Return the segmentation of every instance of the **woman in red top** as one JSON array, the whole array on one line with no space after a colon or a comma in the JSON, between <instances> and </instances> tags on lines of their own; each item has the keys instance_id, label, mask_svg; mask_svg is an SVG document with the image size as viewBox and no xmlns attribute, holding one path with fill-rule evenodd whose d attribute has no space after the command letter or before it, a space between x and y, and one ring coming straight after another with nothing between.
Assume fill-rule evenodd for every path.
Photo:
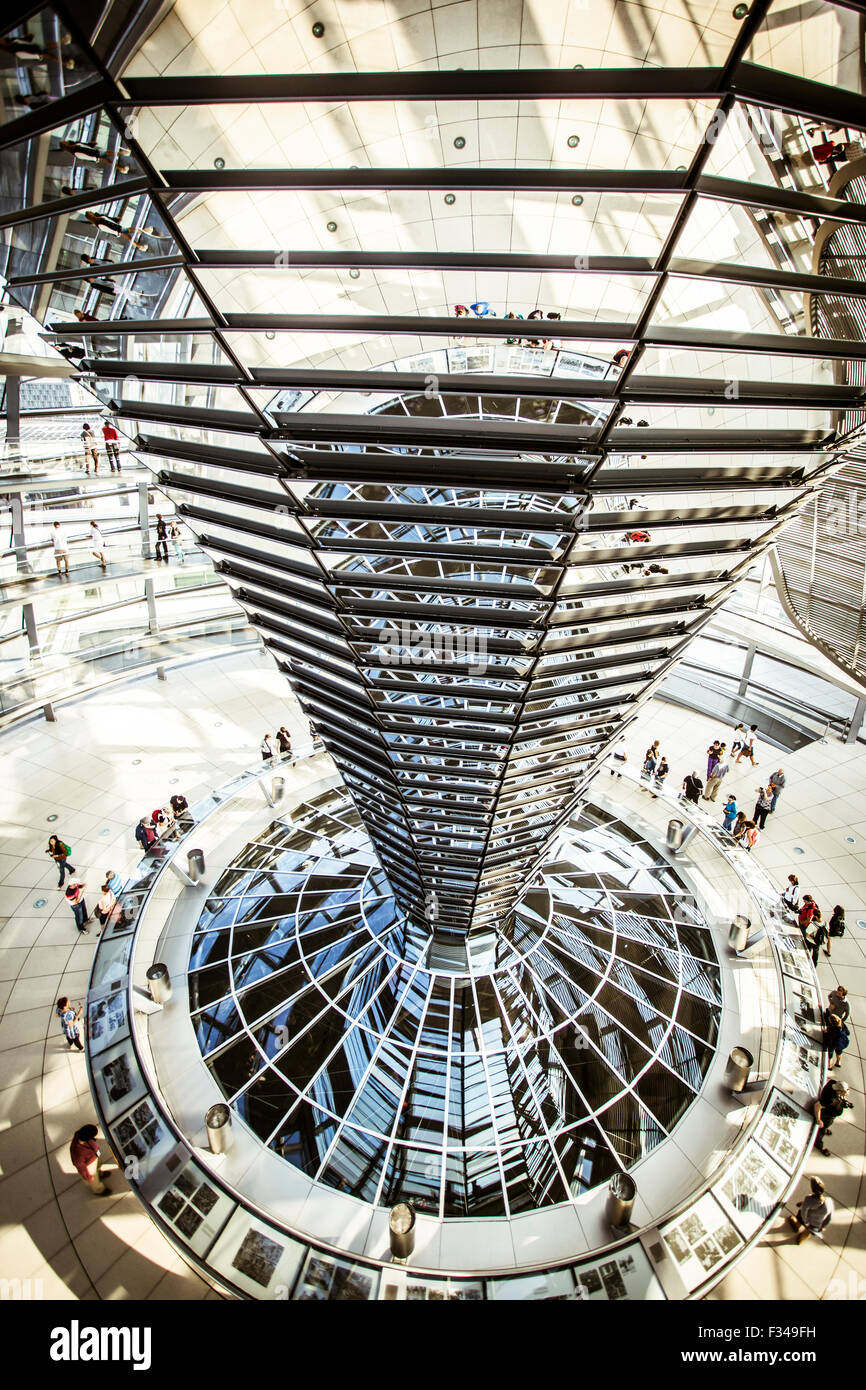
<instances>
[{"instance_id":1,"label":"woman in red top","mask_svg":"<svg viewBox=\"0 0 866 1390\"><path fill-rule=\"evenodd\" d=\"M96 1126L91 1124L81 1127L74 1135L70 1145L70 1159L84 1182L88 1183L95 1194L101 1195L110 1191L106 1184L102 1182L100 1175L100 1149L96 1142L98 1131Z\"/></svg>"},{"instance_id":2,"label":"woman in red top","mask_svg":"<svg viewBox=\"0 0 866 1390\"><path fill-rule=\"evenodd\" d=\"M815 915L816 909L816 905L813 898L808 894L804 894L801 907L798 916L798 922L800 929L804 936Z\"/></svg>"},{"instance_id":3,"label":"woman in red top","mask_svg":"<svg viewBox=\"0 0 866 1390\"><path fill-rule=\"evenodd\" d=\"M114 425L110 421L103 424L102 431L104 438L106 451L112 472L116 471L120 473L121 469L119 453L119 435Z\"/></svg>"}]
</instances>

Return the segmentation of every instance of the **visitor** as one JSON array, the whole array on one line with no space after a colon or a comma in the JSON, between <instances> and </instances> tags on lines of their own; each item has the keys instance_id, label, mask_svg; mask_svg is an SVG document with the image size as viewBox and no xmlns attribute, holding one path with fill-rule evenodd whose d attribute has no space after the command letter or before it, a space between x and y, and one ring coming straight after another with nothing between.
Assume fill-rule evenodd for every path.
<instances>
[{"instance_id":1,"label":"visitor","mask_svg":"<svg viewBox=\"0 0 866 1390\"><path fill-rule=\"evenodd\" d=\"M724 830L730 833L737 818L738 814L738 810L736 798L734 794L730 794L723 810L723 826Z\"/></svg>"},{"instance_id":2,"label":"visitor","mask_svg":"<svg viewBox=\"0 0 866 1390\"><path fill-rule=\"evenodd\" d=\"M63 888L65 876L67 872L71 875L77 872L69 860L71 850L58 835L52 834L49 839L46 851L54 860L57 865L59 872L58 888Z\"/></svg>"},{"instance_id":3,"label":"visitor","mask_svg":"<svg viewBox=\"0 0 866 1390\"><path fill-rule=\"evenodd\" d=\"M828 1017L824 1040L824 1045L828 1055L828 1071L841 1065L842 1054L849 1045L850 1041L850 1036L847 1026L837 1013L830 1013Z\"/></svg>"},{"instance_id":4,"label":"visitor","mask_svg":"<svg viewBox=\"0 0 866 1390\"><path fill-rule=\"evenodd\" d=\"M829 959L831 956L831 942L832 938L839 938L844 936L845 932L845 912L843 907L835 905L827 929L827 944L825 948L825 953Z\"/></svg>"},{"instance_id":5,"label":"visitor","mask_svg":"<svg viewBox=\"0 0 866 1390\"><path fill-rule=\"evenodd\" d=\"M168 535L166 522L161 514L157 514L156 523L156 536L155 559L158 562L162 560L168 563L167 535Z\"/></svg>"},{"instance_id":6,"label":"visitor","mask_svg":"<svg viewBox=\"0 0 866 1390\"><path fill-rule=\"evenodd\" d=\"M827 929L819 910L818 910L813 918L813 923L814 931L811 940L811 953L813 966L817 969L818 961L818 957L821 949L827 939Z\"/></svg>"},{"instance_id":7,"label":"visitor","mask_svg":"<svg viewBox=\"0 0 866 1390\"><path fill-rule=\"evenodd\" d=\"M52 540L58 577L63 573L68 575L69 571L68 548L68 537L58 521L53 524Z\"/></svg>"},{"instance_id":8,"label":"visitor","mask_svg":"<svg viewBox=\"0 0 866 1390\"><path fill-rule=\"evenodd\" d=\"M798 915L798 924L805 942L807 929L811 924L817 910L817 905L810 894L804 893Z\"/></svg>"},{"instance_id":9,"label":"visitor","mask_svg":"<svg viewBox=\"0 0 866 1390\"><path fill-rule=\"evenodd\" d=\"M655 772L655 784L658 788L662 788L665 780L669 772L669 764L663 755Z\"/></svg>"},{"instance_id":10,"label":"visitor","mask_svg":"<svg viewBox=\"0 0 866 1390\"><path fill-rule=\"evenodd\" d=\"M70 1145L69 1151L71 1160L83 1181L87 1183L95 1195L110 1194L110 1188L100 1178L100 1150L96 1141L98 1133L97 1126L90 1124L79 1128L75 1133Z\"/></svg>"},{"instance_id":11,"label":"visitor","mask_svg":"<svg viewBox=\"0 0 866 1390\"><path fill-rule=\"evenodd\" d=\"M828 997L828 1007L825 1013L825 1022L831 1012L836 1014L844 1024L850 1015L850 1007L847 988L837 984L834 990L830 991Z\"/></svg>"},{"instance_id":12,"label":"visitor","mask_svg":"<svg viewBox=\"0 0 866 1390\"><path fill-rule=\"evenodd\" d=\"M169 538L171 542L177 562L182 566L185 562L185 557L183 547L181 526L174 518L169 525Z\"/></svg>"},{"instance_id":13,"label":"visitor","mask_svg":"<svg viewBox=\"0 0 866 1390\"><path fill-rule=\"evenodd\" d=\"M771 775L769 780L768 789L771 798L770 805L770 813L774 812L780 795L786 785L784 770L780 769Z\"/></svg>"},{"instance_id":14,"label":"visitor","mask_svg":"<svg viewBox=\"0 0 866 1390\"><path fill-rule=\"evenodd\" d=\"M86 141L62 139L59 143L61 149L86 163L112 164L115 156L110 152L103 153L95 141ZM125 164L117 164L116 173L129 173L129 166ZM121 149L121 154L130 152Z\"/></svg>"},{"instance_id":15,"label":"visitor","mask_svg":"<svg viewBox=\"0 0 866 1390\"><path fill-rule=\"evenodd\" d=\"M88 209L84 214L85 219L100 230L105 230L126 240L135 248L144 251L149 249L146 242L138 239L133 230L124 228L119 219L111 216Z\"/></svg>"},{"instance_id":16,"label":"visitor","mask_svg":"<svg viewBox=\"0 0 866 1390\"><path fill-rule=\"evenodd\" d=\"M797 913L799 900L799 880L797 875L793 873L788 876L786 887L782 893L782 900L792 912Z\"/></svg>"},{"instance_id":17,"label":"visitor","mask_svg":"<svg viewBox=\"0 0 866 1390\"><path fill-rule=\"evenodd\" d=\"M802 1243L811 1236L819 1236L832 1218L834 1211L834 1204L827 1195L823 1182L819 1178L815 1177L810 1180L810 1191L801 1201L796 1215L789 1215L788 1219L794 1230L798 1232L798 1245Z\"/></svg>"},{"instance_id":18,"label":"visitor","mask_svg":"<svg viewBox=\"0 0 866 1390\"><path fill-rule=\"evenodd\" d=\"M771 808L771 803L772 799L770 791L762 787L756 788L757 794L757 798L754 811L754 819L761 829L765 829L766 818Z\"/></svg>"},{"instance_id":19,"label":"visitor","mask_svg":"<svg viewBox=\"0 0 866 1390\"><path fill-rule=\"evenodd\" d=\"M713 766L711 774L709 773L703 800L715 801L720 786L723 780L728 774L730 767L724 756L725 745L722 743L719 757Z\"/></svg>"},{"instance_id":20,"label":"visitor","mask_svg":"<svg viewBox=\"0 0 866 1390\"><path fill-rule=\"evenodd\" d=\"M106 421L102 427L104 445L110 466L112 472L121 472L119 445L120 436L112 421Z\"/></svg>"},{"instance_id":21,"label":"visitor","mask_svg":"<svg viewBox=\"0 0 866 1390\"><path fill-rule=\"evenodd\" d=\"M812 1106L813 1116L817 1123L818 1127L815 1137L815 1145L822 1154L829 1156L830 1152L824 1144L824 1139L832 1134L832 1126L835 1120L841 1117L846 1109L852 1109L853 1105L849 1098L849 1088L847 1083L841 1080L829 1079Z\"/></svg>"},{"instance_id":22,"label":"visitor","mask_svg":"<svg viewBox=\"0 0 866 1390\"><path fill-rule=\"evenodd\" d=\"M811 147L812 156L816 163L828 167L831 171L836 172L836 162L844 159L846 148L845 144L835 142L831 140L826 140Z\"/></svg>"},{"instance_id":23,"label":"visitor","mask_svg":"<svg viewBox=\"0 0 866 1390\"><path fill-rule=\"evenodd\" d=\"M738 811L731 833L734 840L741 843L746 830L747 820L746 814L742 811Z\"/></svg>"},{"instance_id":24,"label":"visitor","mask_svg":"<svg viewBox=\"0 0 866 1390\"><path fill-rule=\"evenodd\" d=\"M65 897L72 910L74 919L79 933L86 932L89 917L84 896L86 882L71 878L65 890Z\"/></svg>"},{"instance_id":25,"label":"visitor","mask_svg":"<svg viewBox=\"0 0 866 1390\"><path fill-rule=\"evenodd\" d=\"M743 723L738 723L733 730L731 748L731 756L742 749L744 744L746 733L745 727Z\"/></svg>"},{"instance_id":26,"label":"visitor","mask_svg":"<svg viewBox=\"0 0 866 1390\"><path fill-rule=\"evenodd\" d=\"M96 438L89 423L85 423L81 432L81 440L85 458L86 472L90 474L90 461L94 463L94 475L98 474L99 457Z\"/></svg>"},{"instance_id":27,"label":"visitor","mask_svg":"<svg viewBox=\"0 0 866 1390\"><path fill-rule=\"evenodd\" d=\"M616 351L611 359L611 363L617 370L621 370L624 364L630 356L630 350L622 348Z\"/></svg>"},{"instance_id":28,"label":"visitor","mask_svg":"<svg viewBox=\"0 0 866 1390\"><path fill-rule=\"evenodd\" d=\"M741 761L744 756L748 757L753 767L758 765L755 755L757 744L756 734L757 730L757 725L751 725L749 730L744 736L744 741L737 758L737 764Z\"/></svg>"},{"instance_id":29,"label":"visitor","mask_svg":"<svg viewBox=\"0 0 866 1390\"><path fill-rule=\"evenodd\" d=\"M142 816L135 830L135 839L141 848L143 853L147 853L153 844L156 838L156 833L153 827L149 822L149 817Z\"/></svg>"},{"instance_id":30,"label":"visitor","mask_svg":"<svg viewBox=\"0 0 866 1390\"><path fill-rule=\"evenodd\" d=\"M641 776L645 780L650 780L656 769L657 763L656 755L654 749L651 748L647 750L642 768Z\"/></svg>"},{"instance_id":31,"label":"visitor","mask_svg":"<svg viewBox=\"0 0 866 1390\"><path fill-rule=\"evenodd\" d=\"M117 904L116 896L107 882L102 884L101 895L97 902L94 915L99 923L98 936Z\"/></svg>"},{"instance_id":32,"label":"visitor","mask_svg":"<svg viewBox=\"0 0 866 1390\"><path fill-rule=\"evenodd\" d=\"M703 788L703 782L695 771L684 778L682 785L685 800L697 805Z\"/></svg>"},{"instance_id":33,"label":"visitor","mask_svg":"<svg viewBox=\"0 0 866 1390\"><path fill-rule=\"evenodd\" d=\"M707 750L707 770L706 775L708 779L712 776L712 773L720 757L722 745L719 740L715 740Z\"/></svg>"},{"instance_id":34,"label":"visitor","mask_svg":"<svg viewBox=\"0 0 866 1390\"><path fill-rule=\"evenodd\" d=\"M123 886L123 882L119 875L112 869L105 870L105 880L109 888L116 897L122 892Z\"/></svg>"},{"instance_id":35,"label":"visitor","mask_svg":"<svg viewBox=\"0 0 866 1390\"><path fill-rule=\"evenodd\" d=\"M620 777L622 776L621 768L628 760L625 735L620 735L608 756L608 761L610 765L610 775ZM312 726L310 726L311 730L311 738L312 736Z\"/></svg>"},{"instance_id":36,"label":"visitor","mask_svg":"<svg viewBox=\"0 0 866 1390\"><path fill-rule=\"evenodd\" d=\"M107 568L107 547L105 539L96 521L91 521L90 526L90 540L92 548L91 553L99 560L103 573Z\"/></svg>"},{"instance_id":37,"label":"visitor","mask_svg":"<svg viewBox=\"0 0 866 1390\"><path fill-rule=\"evenodd\" d=\"M278 750L281 756L285 758L290 757L292 752L291 743L291 737L285 726L281 726L276 735Z\"/></svg>"},{"instance_id":38,"label":"visitor","mask_svg":"<svg viewBox=\"0 0 866 1390\"><path fill-rule=\"evenodd\" d=\"M754 820L747 820L744 827L744 832L742 838L742 842L747 851L750 852L754 849L758 842L760 837L760 830Z\"/></svg>"},{"instance_id":39,"label":"visitor","mask_svg":"<svg viewBox=\"0 0 866 1390\"><path fill-rule=\"evenodd\" d=\"M69 1000L66 996L62 996L57 1002L55 1011L61 1023L62 1030L70 1051L74 1049L85 1051L80 1037L79 1022L83 1014L83 1006L79 1004L77 1010L71 1006Z\"/></svg>"},{"instance_id":40,"label":"visitor","mask_svg":"<svg viewBox=\"0 0 866 1390\"><path fill-rule=\"evenodd\" d=\"M272 743L270 734L266 733L260 746L261 757L264 762L268 762L272 760L274 756L274 749Z\"/></svg>"}]
</instances>

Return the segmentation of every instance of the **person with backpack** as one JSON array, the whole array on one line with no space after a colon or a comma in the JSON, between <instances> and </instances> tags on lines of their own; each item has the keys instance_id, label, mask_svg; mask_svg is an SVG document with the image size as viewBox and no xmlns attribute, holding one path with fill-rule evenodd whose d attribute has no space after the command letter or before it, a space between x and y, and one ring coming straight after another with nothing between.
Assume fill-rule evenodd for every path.
<instances>
[{"instance_id":1,"label":"person with backpack","mask_svg":"<svg viewBox=\"0 0 866 1390\"><path fill-rule=\"evenodd\" d=\"M810 942L813 967L817 968L818 962L818 957L822 946L827 939L827 928L823 921L820 909L816 909L816 912L813 918L813 925L815 929Z\"/></svg>"},{"instance_id":2,"label":"person with backpack","mask_svg":"<svg viewBox=\"0 0 866 1390\"><path fill-rule=\"evenodd\" d=\"M58 888L63 888L66 873L73 874L77 871L68 858L72 849L62 841L58 836L53 834L49 838L48 846L45 852L51 856L57 865L59 872Z\"/></svg>"},{"instance_id":3,"label":"person with backpack","mask_svg":"<svg viewBox=\"0 0 866 1390\"><path fill-rule=\"evenodd\" d=\"M829 959L831 956L831 939L835 937L840 938L844 936L845 932L845 912L843 907L835 905L827 929L827 943L825 947L825 953Z\"/></svg>"},{"instance_id":4,"label":"person with backpack","mask_svg":"<svg viewBox=\"0 0 866 1390\"><path fill-rule=\"evenodd\" d=\"M815 1138L815 1145L822 1154L829 1156L830 1152L824 1145L824 1138L831 1134L834 1121L842 1116L845 1110L854 1107L849 1098L849 1088L846 1082L840 1080L828 1079L812 1106L814 1118L817 1122L818 1128Z\"/></svg>"},{"instance_id":5,"label":"person with backpack","mask_svg":"<svg viewBox=\"0 0 866 1390\"><path fill-rule=\"evenodd\" d=\"M65 890L65 897L72 910L75 922L79 933L86 933L89 916L84 897L85 882L71 878Z\"/></svg>"},{"instance_id":6,"label":"person with backpack","mask_svg":"<svg viewBox=\"0 0 866 1390\"><path fill-rule=\"evenodd\" d=\"M841 1065L842 1054L850 1044L850 1035L847 1027L838 1014L830 1013L828 1017L828 1024L825 1034L824 1043L828 1056L828 1071Z\"/></svg>"},{"instance_id":7,"label":"person with backpack","mask_svg":"<svg viewBox=\"0 0 866 1390\"><path fill-rule=\"evenodd\" d=\"M76 1049L80 1051L84 1051L78 1024L83 1014L83 1006L79 1004L77 1010L71 1006L68 998L64 996L57 1000L55 1012L60 1020L62 1029L68 1045L69 1050Z\"/></svg>"}]
</instances>

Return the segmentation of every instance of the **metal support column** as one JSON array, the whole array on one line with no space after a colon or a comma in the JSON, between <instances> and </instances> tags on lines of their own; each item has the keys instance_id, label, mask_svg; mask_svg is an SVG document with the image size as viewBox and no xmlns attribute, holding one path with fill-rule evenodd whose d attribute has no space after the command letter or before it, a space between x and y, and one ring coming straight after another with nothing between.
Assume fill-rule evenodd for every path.
<instances>
[{"instance_id":1,"label":"metal support column","mask_svg":"<svg viewBox=\"0 0 866 1390\"><path fill-rule=\"evenodd\" d=\"M756 650L755 644L749 644L747 651L744 665L738 688L738 694L742 696L746 695L748 690L754 658L755 658Z\"/></svg>"},{"instance_id":2,"label":"metal support column","mask_svg":"<svg viewBox=\"0 0 866 1390\"><path fill-rule=\"evenodd\" d=\"M41 653L33 604L28 602L22 605L23 624L28 641L31 657L39 657Z\"/></svg>"},{"instance_id":3,"label":"metal support column","mask_svg":"<svg viewBox=\"0 0 866 1390\"><path fill-rule=\"evenodd\" d=\"M17 452L20 446L20 418L21 380L18 375L5 377L6 444L8 449Z\"/></svg>"},{"instance_id":4,"label":"metal support column","mask_svg":"<svg viewBox=\"0 0 866 1390\"><path fill-rule=\"evenodd\" d=\"M19 492L10 496L12 532L12 544L15 554L17 572L27 574L33 573L33 569L26 552L26 539L24 522L23 499Z\"/></svg>"},{"instance_id":5,"label":"metal support column","mask_svg":"<svg viewBox=\"0 0 866 1390\"><path fill-rule=\"evenodd\" d=\"M850 744L856 743L859 734L862 727L864 716L866 713L866 698L861 697L857 701L854 712L845 735L845 743Z\"/></svg>"},{"instance_id":6,"label":"metal support column","mask_svg":"<svg viewBox=\"0 0 866 1390\"><path fill-rule=\"evenodd\" d=\"M138 486L139 506L139 524L141 535L141 553L143 558L148 559L152 558L149 531L149 515L148 486L147 482L139 482Z\"/></svg>"}]
</instances>

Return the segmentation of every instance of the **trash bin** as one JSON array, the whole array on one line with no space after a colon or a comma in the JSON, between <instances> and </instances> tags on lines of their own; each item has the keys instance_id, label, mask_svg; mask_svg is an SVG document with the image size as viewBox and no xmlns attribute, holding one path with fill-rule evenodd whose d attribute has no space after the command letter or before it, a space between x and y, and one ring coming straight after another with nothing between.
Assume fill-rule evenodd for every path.
<instances>
[{"instance_id":1,"label":"trash bin","mask_svg":"<svg viewBox=\"0 0 866 1390\"><path fill-rule=\"evenodd\" d=\"M285 778L282 776L274 776L272 780L272 799L274 804L277 804L283 797L285 793Z\"/></svg>"},{"instance_id":2,"label":"trash bin","mask_svg":"<svg viewBox=\"0 0 866 1390\"><path fill-rule=\"evenodd\" d=\"M751 1067L754 1061L752 1054L745 1048L738 1045L733 1048L729 1056L725 1074L725 1083L734 1094L742 1092L748 1080Z\"/></svg>"},{"instance_id":3,"label":"trash bin","mask_svg":"<svg viewBox=\"0 0 866 1390\"><path fill-rule=\"evenodd\" d=\"M667 847L673 850L679 849L683 842L684 831L685 827L683 822L677 819L671 819L668 823L666 838Z\"/></svg>"},{"instance_id":4,"label":"trash bin","mask_svg":"<svg viewBox=\"0 0 866 1390\"><path fill-rule=\"evenodd\" d=\"M188 869L190 877L194 883L198 882L203 876L205 871L205 859L203 851L199 849L193 849L188 852Z\"/></svg>"},{"instance_id":5,"label":"trash bin","mask_svg":"<svg viewBox=\"0 0 866 1390\"><path fill-rule=\"evenodd\" d=\"M407 1260L414 1250L415 1238L415 1213L412 1207L406 1203L399 1203L391 1209L389 1216L389 1234L391 1254L394 1259Z\"/></svg>"},{"instance_id":6,"label":"trash bin","mask_svg":"<svg viewBox=\"0 0 866 1390\"><path fill-rule=\"evenodd\" d=\"M729 931L729 944L734 952L739 952L745 949L748 939L751 923L750 919L739 914L731 924Z\"/></svg>"},{"instance_id":7,"label":"trash bin","mask_svg":"<svg viewBox=\"0 0 866 1390\"><path fill-rule=\"evenodd\" d=\"M165 1004L172 998L172 987L169 972L166 966L161 963L154 963L146 972L150 993L154 1002L158 1004Z\"/></svg>"},{"instance_id":8,"label":"trash bin","mask_svg":"<svg viewBox=\"0 0 866 1390\"><path fill-rule=\"evenodd\" d=\"M205 1122L210 1149L213 1154L220 1154L226 1152L231 1146L231 1113L229 1107L223 1103L217 1103L209 1108L205 1117Z\"/></svg>"},{"instance_id":9,"label":"trash bin","mask_svg":"<svg viewBox=\"0 0 866 1390\"><path fill-rule=\"evenodd\" d=\"M633 1179L623 1172L614 1175L609 1184L608 1195L606 1206L606 1217L609 1224L616 1228L623 1228L628 1227L636 1195L636 1185Z\"/></svg>"}]
</instances>

